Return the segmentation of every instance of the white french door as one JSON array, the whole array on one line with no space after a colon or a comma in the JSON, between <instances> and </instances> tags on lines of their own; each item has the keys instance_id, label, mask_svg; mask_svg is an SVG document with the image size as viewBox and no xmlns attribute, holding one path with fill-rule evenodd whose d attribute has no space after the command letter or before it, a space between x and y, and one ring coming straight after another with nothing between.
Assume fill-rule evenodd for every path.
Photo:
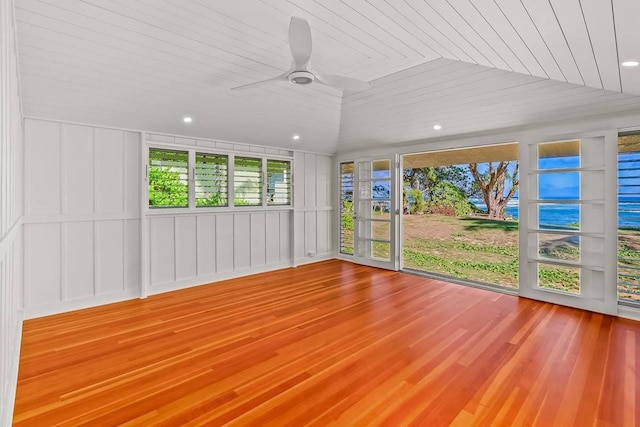
<instances>
[{"instance_id":1,"label":"white french door","mask_svg":"<svg viewBox=\"0 0 640 427\"><path fill-rule=\"evenodd\" d=\"M359 160L354 162L354 192L353 196L354 240L353 256L354 262L371 266L394 270L398 270L398 231L399 209L397 197L397 187L399 170L398 161L396 157Z\"/></svg>"},{"instance_id":2,"label":"white french door","mask_svg":"<svg viewBox=\"0 0 640 427\"><path fill-rule=\"evenodd\" d=\"M526 297L608 314L617 314L617 301L615 256L617 219L616 214L616 134L603 134L552 142L521 144L520 158L528 173L521 177L520 212L520 253L521 265L520 294Z\"/></svg>"}]
</instances>

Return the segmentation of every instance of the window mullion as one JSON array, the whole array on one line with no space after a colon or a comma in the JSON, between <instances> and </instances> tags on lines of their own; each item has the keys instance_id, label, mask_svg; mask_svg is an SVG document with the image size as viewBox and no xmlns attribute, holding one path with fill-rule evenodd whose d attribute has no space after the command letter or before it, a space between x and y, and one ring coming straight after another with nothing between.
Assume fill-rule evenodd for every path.
<instances>
[{"instance_id":1,"label":"window mullion","mask_svg":"<svg viewBox=\"0 0 640 427\"><path fill-rule=\"evenodd\" d=\"M228 203L228 207L235 207L235 155L230 153L228 161L228 177L227 181Z\"/></svg>"},{"instance_id":2,"label":"window mullion","mask_svg":"<svg viewBox=\"0 0 640 427\"><path fill-rule=\"evenodd\" d=\"M196 209L195 194L195 171L196 165L195 154L195 150L189 150L188 159L188 174L189 172L188 189L189 194L188 201L188 205L190 209Z\"/></svg>"},{"instance_id":3,"label":"window mullion","mask_svg":"<svg viewBox=\"0 0 640 427\"><path fill-rule=\"evenodd\" d=\"M267 192L268 180L267 173L268 175L267 163L267 159L263 157L262 161L261 174L262 184L261 188L262 192L262 196L261 198L262 202L261 206L266 206L268 205L267 198Z\"/></svg>"}]
</instances>

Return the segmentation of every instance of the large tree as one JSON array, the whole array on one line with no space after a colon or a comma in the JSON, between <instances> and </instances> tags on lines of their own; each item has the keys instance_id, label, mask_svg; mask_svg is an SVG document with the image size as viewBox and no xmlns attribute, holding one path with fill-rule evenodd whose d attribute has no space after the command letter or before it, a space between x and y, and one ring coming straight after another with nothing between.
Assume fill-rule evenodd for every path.
<instances>
[{"instance_id":1,"label":"large tree","mask_svg":"<svg viewBox=\"0 0 640 427\"><path fill-rule=\"evenodd\" d=\"M509 166L513 163L510 161L501 161L496 164L489 162L487 171L483 173L478 170L478 163L473 163L469 164L469 169L475 181L475 184L482 195L487 207L488 217L494 219L505 219L505 208L518 190L519 182L519 164L516 160L512 172L509 171ZM505 192L507 179L510 181L510 188Z\"/></svg>"},{"instance_id":2,"label":"large tree","mask_svg":"<svg viewBox=\"0 0 640 427\"><path fill-rule=\"evenodd\" d=\"M466 215L473 209L467 198L473 193L472 180L464 167L454 165L452 166L442 166L404 169L404 176L405 190L403 194L403 200L407 213L416 213L420 212L441 213L452 215ZM408 203L410 198L412 203Z\"/></svg>"}]
</instances>

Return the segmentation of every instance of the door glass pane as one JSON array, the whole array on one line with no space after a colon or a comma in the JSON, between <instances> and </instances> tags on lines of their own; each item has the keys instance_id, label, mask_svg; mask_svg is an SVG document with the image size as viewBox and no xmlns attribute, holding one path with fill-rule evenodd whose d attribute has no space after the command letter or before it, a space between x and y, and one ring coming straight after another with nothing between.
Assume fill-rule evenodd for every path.
<instances>
[{"instance_id":1,"label":"door glass pane","mask_svg":"<svg viewBox=\"0 0 640 427\"><path fill-rule=\"evenodd\" d=\"M358 174L359 180L366 180L371 179L372 175L372 163L370 162L359 162L358 169Z\"/></svg>"},{"instance_id":2,"label":"door glass pane","mask_svg":"<svg viewBox=\"0 0 640 427\"><path fill-rule=\"evenodd\" d=\"M567 141L547 143L538 144L538 168L541 170L574 168L580 168L580 141L576 140L574 141Z\"/></svg>"},{"instance_id":3,"label":"door glass pane","mask_svg":"<svg viewBox=\"0 0 640 427\"><path fill-rule=\"evenodd\" d=\"M538 286L541 288L574 294L580 294L580 267L571 267L543 264L538 264Z\"/></svg>"},{"instance_id":4,"label":"door glass pane","mask_svg":"<svg viewBox=\"0 0 640 427\"><path fill-rule=\"evenodd\" d=\"M383 160L379 160L372 162L373 168L373 172L371 178L390 178L390 161L387 159Z\"/></svg>"},{"instance_id":5,"label":"door glass pane","mask_svg":"<svg viewBox=\"0 0 640 427\"><path fill-rule=\"evenodd\" d=\"M531 204L537 217L537 228L545 230L581 230L581 186L583 178L581 167L580 141L564 141L551 143L538 144L538 167L540 171L536 176L538 184L537 198L545 203ZM568 266L553 264L555 262L581 263L581 245L584 243L579 235L565 233L547 233L543 231L533 233L529 236L537 241L537 257L544 260L538 263L538 288L580 295L580 266ZM588 231L593 232L593 223ZM593 183L599 184L600 180Z\"/></svg>"},{"instance_id":6,"label":"door glass pane","mask_svg":"<svg viewBox=\"0 0 640 427\"><path fill-rule=\"evenodd\" d=\"M532 209L537 209L538 223L538 228L545 229L574 230L580 230L580 205L576 203L540 203L540 204L531 204Z\"/></svg>"},{"instance_id":7,"label":"door glass pane","mask_svg":"<svg viewBox=\"0 0 640 427\"><path fill-rule=\"evenodd\" d=\"M357 255L361 258L372 259L382 261L390 261L390 242L382 242L366 240L360 240L357 245Z\"/></svg>"},{"instance_id":8,"label":"door glass pane","mask_svg":"<svg viewBox=\"0 0 640 427\"><path fill-rule=\"evenodd\" d=\"M580 174L579 170L574 172L546 173L538 175L538 198L541 200L576 200L580 199Z\"/></svg>"},{"instance_id":9,"label":"door glass pane","mask_svg":"<svg viewBox=\"0 0 640 427\"><path fill-rule=\"evenodd\" d=\"M640 133L621 135L618 139L618 298L628 303L640 304Z\"/></svg>"},{"instance_id":10,"label":"door glass pane","mask_svg":"<svg viewBox=\"0 0 640 427\"><path fill-rule=\"evenodd\" d=\"M359 188L358 195L360 199L371 199L372 197L372 183L369 181L365 181L363 182L359 182L358 187L359 185Z\"/></svg>"},{"instance_id":11,"label":"door glass pane","mask_svg":"<svg viewBox=\"0 0 640 427\"><path fill-rule=\"evenodd\" d=\"M372 254L373 258L385 261L390 261L390 243L386 242L379 242L371 242L372 248Z\"/></svg>"},{"instance_id":12,"label":"door glass pane","mask_svg":"<svg viewBox=\"0 0 640 427\"><path fill-rule=\"evenodd\" d=\"M390 180L376 180L372 182L372 199L383 199L390 200Z\"/></svg>"},{"instance_id":13,"label":"door glass pane","mask_svg":"<svg viewBox=\"0 0 640 427\"><path fill-rule=\"evenodd\" d=\"M559 260L580 262L580 236L577 235L561 234L538 233L538 241L539 255L541 258L545 258L553 260Z\"/></svg>"},{"instance_id":14,"label":"door glass pane","mask_svg":"<svg viewBox=\"0 0 640 427\"><path fill-rule=\"evenodd\" d=\"M358 231L361 238L371 239L382 240L390 241L390 222L384 221L375 221L359 220L359 226Z\"/></svg>"}]
</instances>

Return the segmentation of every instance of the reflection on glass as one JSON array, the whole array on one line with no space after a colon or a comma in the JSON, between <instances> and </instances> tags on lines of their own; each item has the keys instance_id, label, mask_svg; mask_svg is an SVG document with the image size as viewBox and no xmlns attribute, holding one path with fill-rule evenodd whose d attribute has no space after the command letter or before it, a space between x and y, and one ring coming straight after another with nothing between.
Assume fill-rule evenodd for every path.
<instances>
[{"instance_id":1,"label":"reflection on glass","mask_svg":"<svg viewBox=\"0 0 640 427\"><path fill-rule=\"evenodd\" d=\"M358 228L359 237L371 239L390 241L390 223L383 221L360 221Z\"/></svg>"},{"instance_id":2,"label":"reflection on glass","mask_svg":"<svg viewBox=\"0 0 640 427\"><path fill-rule=\"evenodd\" d=\"M538 205L538 216L539 228L570 230L580 230L580 204L560 203L542 203Z\"/></svg>"},{"instance_id":3,"label":"reflection on glass","mask_svg":"<svg viewBox=\"0 0 640 427\"><path fill-rule=\"evenodd\" d=\"M580 237L576 235L561 234L539 233L538 236L538 251L540 257L556 260L574 261L579 263L580 259Z\"/></svg>"},{"instance_id":4,"label":"reflection on glass","mask_svg":"<svg viewBox=\"0 0 640 427\"><path fill-rule=\"evenodd\" d=\"M391 184L389 180L377 180L372 182L372 199L390 199L390 188Z\"/></svg>"},{"instance_id":5,"label":"reflection on glass","mask_svg":"<svg viewBox=\"0 0 640 427\"><path fill-rule=\"evenodd\" d=\"M555 142L538 144L538 168L542 170L573 168L580 168L580 141L564 141L562 142Z\"/></svg>"},{"instance_id":6,"label":"reflection on glass","mask_svg":"<svg viewBox=\"0 0 640 427\"><path fill-rule=\"evenodd\" d=\"M386 160L377 160L372 162L372 173L371 178L390 178L390 162L387 158Z\"/></svg>"},{"instance_id":7,"label":"reflection on glass","mask_svg":"<svg viewBox=\"0 0 640 427\"><path fill-rule=\"evenodd\" d=\"M568 172L541 174L538 177L538 198L542 200L578 200L580 197L580 171Z\"/></svg>"}]
</instances>

